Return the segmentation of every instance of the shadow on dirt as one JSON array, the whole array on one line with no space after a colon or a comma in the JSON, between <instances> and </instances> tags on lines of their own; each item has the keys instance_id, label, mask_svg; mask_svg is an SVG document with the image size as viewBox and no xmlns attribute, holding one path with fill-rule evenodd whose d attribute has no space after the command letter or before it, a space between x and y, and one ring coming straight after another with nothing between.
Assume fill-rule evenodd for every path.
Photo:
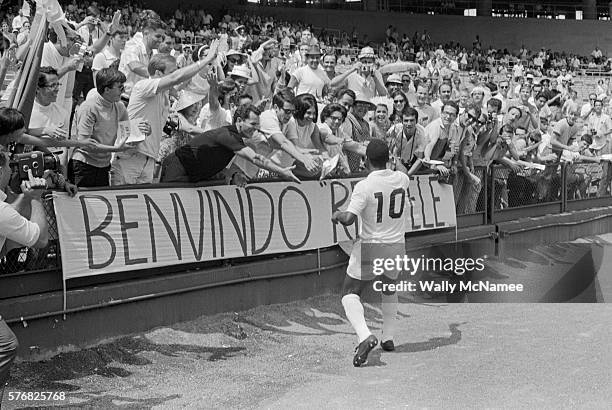
<instances>
[{"instance_id":1,"label":"shadow on dirt","mask_svg":"<svg viewBox=\"0 0 612 410\"><path fill-rule=\"evenodd\" d=\"M395 347L395 351L401 353L413 353L432 350L446 346L456 344L461 340L462 334L458 327L466 323L463 323L455 323L449 324L449 328L451 335L447 337L440 337L430 338L429 340L421 342L409 343L402 344Z\"/></svg>"},{"instance_id":2,"label":"shadow on dirt","mask_svg":"<svg viewBox=\"0 0 612 410\"><path fill-rule=\"evenodd\" d=\"M155 352L167 356L175 357L188 352L197 359L213 362L226 359L246 349L242 347L206 347L176 344L159 344L153 343L141 336L121 338L112 342L74 352L62 353L48 360L36 362L23 362L14 366L11 373L11 387L17 387L23 390L39 390L76 391L81 387L64 382L92 375L99 375L105 377L127 377L133 373L121 367L112 366L111 364L120 364L136 366L142 366L150 364L149 360L139 355L143 352Z\"/></svg>"}]
</instances>

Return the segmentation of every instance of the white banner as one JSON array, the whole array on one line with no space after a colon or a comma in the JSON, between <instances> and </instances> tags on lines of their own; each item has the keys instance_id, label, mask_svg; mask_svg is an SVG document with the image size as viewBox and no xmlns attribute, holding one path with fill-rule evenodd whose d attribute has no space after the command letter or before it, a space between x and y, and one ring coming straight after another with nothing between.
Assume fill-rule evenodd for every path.
<instances>
[{"instance_id":1,"label":"white banner","mask_svg":"<svg viewBox=\"0 0 612 410\"><path fill-rule=\"evenodd\" d=\"M301 184L279 183L252 184L243 189L232 186L220 186L196 188L157 188L150 186L132 189L82 192L73 198L61 194L54 200L61 250L64 279L211 260L298 251L327 247L356 237L358 223L348 227L330 222L333 211L346 209L354 185L359 179L344 180L310 181ZM444 228L456 225L452 186L437 183L437 177L419 176L411 180L404 215L407 220L407 231Z\"/></svg>"}]
</instances>

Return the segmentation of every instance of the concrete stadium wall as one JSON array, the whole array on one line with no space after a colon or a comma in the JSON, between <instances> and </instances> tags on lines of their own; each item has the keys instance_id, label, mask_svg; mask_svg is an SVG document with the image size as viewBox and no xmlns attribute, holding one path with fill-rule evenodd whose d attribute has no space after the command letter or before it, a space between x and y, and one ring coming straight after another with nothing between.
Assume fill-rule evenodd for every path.
<instances>
[{"instance_id":1,"label":"concrete stadium wall","mask_svg":"<svg viewBox=\"0 0 612 410\"><path fill-rule=\"evenodd\" d=\"M417 15L393 13L335 10L303 9L274 7L242 6L232 8L241 13L246 12L263 15L271 15L284 20L294 21L299 20L316 26L342 30L350 32L355 26L360 35L367 34L370 40L377 41L383 40L385 30L390 23L399 29L400 33L407 32L411 37L417 29L420 33L425 29L429 32L434 42L458 41L462 44L470 46L478 34L484 47L492 46L517 50L524 44L531 49L539 49L543 47L556 51L565 51L587 55L597 46L605 53L612 54L612 23L603 21L527 19L507 18Z\"/></svg>"}]
</instances>

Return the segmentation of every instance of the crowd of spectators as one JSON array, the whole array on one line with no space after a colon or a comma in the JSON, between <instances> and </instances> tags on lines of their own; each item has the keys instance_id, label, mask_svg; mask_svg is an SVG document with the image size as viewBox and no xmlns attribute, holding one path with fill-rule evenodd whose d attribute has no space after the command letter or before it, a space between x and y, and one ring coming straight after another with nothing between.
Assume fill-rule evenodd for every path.
<instances>
[{"instance_id":1,"label":"crowd of spectators","mask_svg":"<svg viewBox=\"0 0 612 410\"><path fill-rule=\"evenodd\" d=\"M61 33L50 27L46 35L29 124L17 109L0 107L0 195L1 221L0 244L15 242L18 246L41 247L48 245L47 224L39 187L52 186L74 195L78 188L166 182L224 181L236 185L275 177L297 182L305 178L349 176L362 172L367 144L374 139L385 141L391 154L390 167L411 176L421 173L438 173L440 182L452 185L458 215L484 210L484 186L490 175L496 209L556 200L565 193L569 199L608 195L612 178L612 112L610 79L600 80L582 105L572 82L583 66L610 71L610 60L597 48L587 57L542 49L509 51L483 47L478 36L470 46L455 43L435 44L427 31L401 34L393 25L386 28L384 44L372 44L365 35L327 30L315 32L311 26L252 15L212 15L204 10L178 10L162 19L155 11L143 9L139 1L98 3L72 0L64 6L67 23ZM4 7L0 13L0 79L9 65L19 68L33 44L32 26L35 4L26 2L23 7ZM7 148L11 154L36 150L58 155L60 170L21 182L22 200L17 202ZM5 347L0 353L0 394L18 343L0 317L0 339ZM9 100L14 83L3 92L2 101ZM18 204L26 205L29 218L22 218Z\"/></svg>"},{"instance_id":2,"label":"crowd of spectators","mask_svg":"<svg viewBox=\"0 0 612 410\"><path fill-rule=\"evenodd\" d=\"M435 44L427 31L401 35L393 25L386 28L384 44L373 44L356 32L339 33L260 16L223 14L215 17L203 10L178 10L165 18L132 2L126 7L112 2L102 5L74 1L64 6L70 27L66 29L66 43L50 28L45 45L32 116L27 132L13 139L18 148L61 152L61 165L68 178L65 189L131 184L219 180L240 184L272 177L293 180L320 177L325 164L338 162L330 177L345 176L363 171L365 148L371 139L384 139L392 155L392 167L409 174L438 173L442 181L453 185L458 214L482 210L486 170L494 168L497 208L554 200L560 196L561 169L565 169L569 198L607 195L612 174L609 164L612 127L609 80L601 80L585 105L580 104L572 83L583 59L575 55L522 49L514 52L484 48L478 35L469 48L455 43ZM28 18L21 10L3 17L14 33L5 35L19 62L30 48ZM589 58L600 64L609 62L597 48Z\"/></svg>"}]
</instances>

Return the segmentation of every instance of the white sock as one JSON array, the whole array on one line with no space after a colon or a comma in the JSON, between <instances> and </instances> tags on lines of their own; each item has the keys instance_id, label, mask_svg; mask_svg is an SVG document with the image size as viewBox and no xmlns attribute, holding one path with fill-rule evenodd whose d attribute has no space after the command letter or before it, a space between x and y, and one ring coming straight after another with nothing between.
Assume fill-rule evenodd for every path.
<instances>
[{"instance_id":1,"label":"white sock","mask_svg":"<svg viewBox=\"0 0 612 410\"><path fill-rule=\"evenodd\" d=\"M342 302L347 318L356 332L360 343L371 335L371 333L366 323L364 315L364 310L358 295L354 294L349 294L342 297Z\"/></svg>"},{"instance_id":2,"label":"white sock","mask_svg":"<svg viewBox=\"0 0 612 410\"><path fill-rule=\"evenodd\" d=\"M391 295L385 295L383 292L382 297L383 327L383 332L382 341L393 340L394 333L397 320L398 300L398 296L396 292Z\"/></svg>"}]
</instances>

